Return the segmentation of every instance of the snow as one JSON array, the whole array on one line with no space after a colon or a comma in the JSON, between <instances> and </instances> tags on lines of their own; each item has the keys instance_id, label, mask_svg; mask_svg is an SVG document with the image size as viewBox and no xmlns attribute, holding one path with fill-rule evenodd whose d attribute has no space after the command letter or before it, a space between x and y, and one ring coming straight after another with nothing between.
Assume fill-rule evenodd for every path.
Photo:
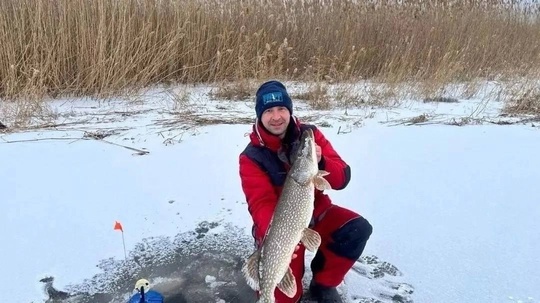
<instances>
[{"instance_id":1,"label":"snow","mask_svg":"<svg viewBox=\"0 0 540 303\"><path fill-rule=\"evenodd\" d=\"M335 140L356 171L357 179L344 194L334 195L335 199L348 206L361 209L374 225L374 233L367 250L396 265L409 276L409 282L416 286L415 298L420 302L503 302L507 296L522 297L538 297L540 263L534 261L538 252L540 207L535 202L540 191L536 185L540 177L535 145L538 141L538 131L516 127L484 126L480 127L452 128L445 126L410 128L386 128L358 131L359 153L346 148L348 143ZM358 193L356 197L350 193Z\"/></svg>"},{"instance_id":2,"label":"snow","mask_svg":"<svg viewBox=\"0 0 540 303\"><path fill-rule=\"evenodd\" d=\"M46 298L38 281L48 274L55 277L55 287L62 289L69 285L82 283L101 273L100 262L111 258L120 262L124 259L122 234L112 229L116 219L123 224L128 259L132 258L132 251L143 239L175 236L194 229L203 221L220 223L215 233L223 232L226 222L243 229L243 236L249 237L251 222L238 177L238 155L246 145L254 113L250 100L230 102L208 98L209 87L179 87L176 91L150 91L134 99L128 97L115 100L54 100L49 104L59 126L0 134L0 193L3 215L0 226L3 231L0 267L5 274L0 277L0 285L9 285L12 302L43 302ZM392 295L408 289L415 290L408 296L415 302L538 302L540 297L539 229L540 163L537 151L540 146L540 131L533 121L499 126L498 121L516 122L516 118L500 116L502 102L485 100L484 96L478 95L470 99L459 99L460 103L426 103L412 99L390 108L367 106L359 109L314 111L300 101L295 104L295 113L306 120L326 126L321 128L336 149L352 167L352 179L346 190L329 192L334 202L360 212L373 224L374 230L363 256L373 256L396 267L397 274L369 278L369 271L376 268L363 258L347 276L342 289L355 303L362 297L372 297L385 302L384 293ZM213 287L223 284L213 274L202 274ZM425 122L411 125L404 122L423 114L429 119ZM92 134L105 134L103 140L91 139ZM451 125L457 121L470 122L462 126ZM178 101L177 95L185 96L187 101ZM136 150L149 152L140 155Z\"/></svg>"}]
</instances>

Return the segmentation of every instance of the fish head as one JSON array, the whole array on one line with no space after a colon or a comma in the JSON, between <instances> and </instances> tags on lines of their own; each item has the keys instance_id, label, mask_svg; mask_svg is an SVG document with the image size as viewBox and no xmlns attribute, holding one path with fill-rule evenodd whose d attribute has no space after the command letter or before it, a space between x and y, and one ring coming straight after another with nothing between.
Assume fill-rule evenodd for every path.
<instances>
[{"instance_id":1,"label":"fish head","mask_svg":"<svg viewBox=\"0 0 540 303\"><path fill-rule=\"evenodd\" d=\"M316 152L316 145L312 128L308 129L303 132L299 141L299 145L296 151L291 169L291 176L297 183L301 184L305 184L312 181L318 173L318 164Z\"/></svg>"}]
</instances>

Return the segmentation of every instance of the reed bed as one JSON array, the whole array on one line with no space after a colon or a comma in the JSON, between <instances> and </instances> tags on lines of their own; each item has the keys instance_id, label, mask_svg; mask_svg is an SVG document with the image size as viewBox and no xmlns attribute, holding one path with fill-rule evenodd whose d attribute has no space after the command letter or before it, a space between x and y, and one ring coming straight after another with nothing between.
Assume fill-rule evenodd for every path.
<instances>
[{"instance_id":1,"label":"reed bed","mask_svg":"<svg viewBox=\"0 0 540 303\"><path fill-rule=\"evenodd\" d=\"M533 5L523 6L522 1L484 0L469 1L387 0L356 1L346 0L242 0L0 0L0 96L3 100L65 96L107 96L157 84L186 83L208 83L277 77L294 80L338 82L368 79L390 83L407 82L426 82L436 88L451 82L537 75L540 67L540 39L539 8Z\"/></svg>"}]
</instances>

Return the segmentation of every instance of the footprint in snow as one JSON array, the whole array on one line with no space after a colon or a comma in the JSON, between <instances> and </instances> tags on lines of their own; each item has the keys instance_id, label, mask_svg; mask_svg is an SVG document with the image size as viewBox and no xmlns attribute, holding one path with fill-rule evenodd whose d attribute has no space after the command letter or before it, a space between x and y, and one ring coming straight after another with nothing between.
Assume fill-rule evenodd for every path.
<instances>
[{"instance_id":1,"label":"footprint in snow","mask_svg":"<svg viewBox=\"0 0 540 303\"><path fill-rule=\"evenodd\" d=\"M384 261L373 255L367 255L360 258L353 266L346 278L346 284L352 284L344 286L345 292L347 292L349 298L343 302L352 303L386 303L388 302L413 303L412 295L415 289L412 285L403 281L404 274L394 265L389 262Z\"/></svg>"}]
</instances>

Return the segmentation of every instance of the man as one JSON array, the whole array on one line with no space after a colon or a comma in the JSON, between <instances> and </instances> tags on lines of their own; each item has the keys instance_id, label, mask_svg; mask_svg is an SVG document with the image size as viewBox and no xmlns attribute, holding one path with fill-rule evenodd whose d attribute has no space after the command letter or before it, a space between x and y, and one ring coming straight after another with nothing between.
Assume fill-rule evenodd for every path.
<instances>
[{"instance_id":1,"label":"man","mask_svg":"<svg viewBox=\"0 0 540 303\"><path fill-rule=\"evenodd\" d=\"M265 236L289 169L291 153L295 148L303 130L310 128L314 131L319 168L331 173L325 177L335 191L344 189L349 182L351 175L350 167L342 159L319 129L312 125L301 123L293 114L292 102L284 85L277 81L269 81L262 84L256 92L256 104L255 109L257 118L250 136L250 142L239 157L239 171L242 188L246 197L249 212L253 220L253 234L256 245L260 247ZM372 227L368 221L353 211L334 204L324 192L316 190L313 215L310 226L322 236L322 242L311 264L313 276L310 286L310 294L316 298L318 303L342 303L336 288L341 282L354 263L361 255L372 232ZM295 303L300 301L302 294L302 280L305 268L304 261L305 248L300 244L292 258L290 266L295 276L298 289L296 296L290 299L277 288L275 292L276 303Z\"/></svg>"}]
</instances>

